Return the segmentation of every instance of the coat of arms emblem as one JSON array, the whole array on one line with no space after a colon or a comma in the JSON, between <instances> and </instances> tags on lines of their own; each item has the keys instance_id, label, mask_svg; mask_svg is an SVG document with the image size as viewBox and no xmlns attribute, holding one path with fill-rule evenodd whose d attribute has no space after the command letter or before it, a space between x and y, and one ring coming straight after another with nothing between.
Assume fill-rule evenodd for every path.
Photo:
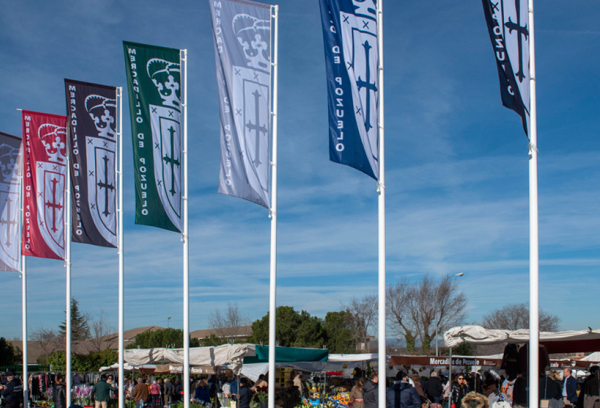
<instances>
[{"instance_id":1,"label":"coat of arms emblem","mask_svg":"<svg viewBox=\"0 0 600 408\"><path fill-rule=\"evenodd\" d=\"M56 254L64 256L65 243L64 230L65 196L66 174L66 127L46 123L40 126L38 132L39 139L44 146L46 155L45 160L39 160L36 164L36 197L38 210L37 219L39 229L46 243Z\"/></svg>"},{"instance_id":2,"label":"coat of arms emblem","mask_svg":"<svg viewBox=\"0 0 600 408\"><path fill-rule=\"evenodd\" d=\"M85 100L85 107L97 130L97 136L86 135L86 156L88 169L87 180L89 210L96 227L106 241L116 245L116 229L115 214L116 210L115 165L116 133L116 100L102 96L91 94Z\"/></svg>"},{"instance_id":3,"label":"coat of arms emblem","mask_svg":"<svg viewBox=\"0 0 600 408\"><path fill-rule=\"evenodd\" d=\"M232 66L233 84L233 115L237 133L239 137L240 149L249 184L253 186L260 186L262 195L268 199L269 159L270 97L270 71L271 67L270 56L270 21L264 20L245 14L239 14L233 17L232 28L244 53L246 66Z\"/></svg>"},{"instance_id":4,"label":"coat of arms emblem","mask_svg":"<svg viewBox=\"0 0 600 408\"><path fill-rule=\"evenodd\" d=\"M181 153L180 149L181 137L181 125L180 64L153 57L147 64L147 73L156 87L162 101L161 105L149 104L153 142L154 172L158 191L162 204L172 223L181 231Z\"/></svg>"},{"instance_id":5,"label":"coat of arms emblem","mask_svg":"<svg viewBox=\"0 0 600 408\"><path fill-rule=\"evenodd\" d=\"M377 14L375 0L352 0L355 9L354 13L341 12L341 28L344 46L343 51L349 78L354 79L351 83L354 107L354 113L362 141L367 153L376 159L378 150L377 142L378 138L378 130L377 126L378 120L378 69Z\"/></svg>"},{"instance_id":6,"label":"coat of arms emblem","mask_svg":"<svg viewBox=\"0 0 600 408\"><path fill-rule=\"evenodd\" d=\"M18 270L20 263L20 248L18 234L20 207L20 183L19 179L20 175L20 149L4 143L0 145L0 203L2 203L2 208L0 208L0 261L13 270Z\"/></svg>"}]
</instances>

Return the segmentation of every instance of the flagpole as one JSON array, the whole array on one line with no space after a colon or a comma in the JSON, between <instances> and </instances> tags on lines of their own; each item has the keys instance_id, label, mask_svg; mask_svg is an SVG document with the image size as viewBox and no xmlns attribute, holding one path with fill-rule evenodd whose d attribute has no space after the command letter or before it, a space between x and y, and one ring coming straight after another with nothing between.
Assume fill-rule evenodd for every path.
<instances>
[{"instance_id":1,"label":"flagpole","mask_svg":"<svg viewBox=\"0 0 600 408\"><path fill-rule=\"evenodd\" d=\"M534 13L533 0L528 1L530 69L530 118L529 166L530 224L530 314L529 369L529 408L538 408L539 401L538 397L539 391L539 296L539 250L538 207L537 146L537 122L535 56L534 29Z\"/></svg>"},{"instance_id":2,"label":"flagpole","mask_svg":"<svg viewBox=\"0 0 600 408\"><path fill-rule=\"evenodd\" d=\"M70 148L70 136L68 136L66 145L67 149L66 160L66 176L65 199L65 256L66 278L66 334L65 332L66 341L66 406L71 407L71 333L71 255L71 202L70 185L71 181L70 158L68 153ZM71 121L68 116L66 121ZM69 127L69 123L67 122L66 127ZM70 131L66 134L70 135Z\"/></svg>"},{"instance_id":3,"label":"flagpole","mask_svg":"<svg viewBox=\"0 0 600 408\"><path fill-rule=\"evenodd\" d=\"M28 408L29 406L28 366L28 340L27 307L27 285L26 262L26 256L21 255L21 266L22 288L22 330L23 368L22 372L23 380L23 388L24 408ZM21 159L20 163L21 169L20 181L21 181L20 195L21 221L24 217L23 203L24 195L23 193L24 189L23 171L24 155L25 149L22 140L21 153ZM22 236L23 222L20 223L20 239L22 242Z\"/></svg>"},{"instance_id":4,"label":"flagpole","mask_svg":"<svg viewBox=\"0 0 600 408\"><path fill-rule=\"evenodd\" d=\"M25 256L22 256L22 268L21 272L22 282L22 316L23 360L23 368L22 372L23 382L23 388L24 408L28 408L29 406L28 370L28 348L27 343L28 339L27 332L27 281Z\"/></svg>"},{"instance_id":5,"label":"flagpole","mask_svg":"<svg viewBox=\"0 0 600 408\"><path fill-rule=\"evenodd\" d=\"M272 187L270 217L271 217L271 243L270 266L270 289L269 312L269 368L268 391L268 408L275 408L275 373L276 351L276 290L277 268L277 193L278 131L278 4L271 7L271 15L274 25L272 70L273 74L272 99L272 158L271 165Z\"/></svg>"},{"instance_id":6,"label":"flagpole","mask_svg":"<svg viewBox=\"0 0 600 408\"><path fill-rule=\"evenodd\" d=\"M380 407L386 407L386 307L385 303L386 299L386 241L385 218L385 178L384 155L384 96L383 43L383 19L382 6L383 0L378 0L377 9L378 10L377 21L378 61L379 59L378 74L379 114L378 123L379 131L378 140L379 144L378 149L379 168L378 187L377 191L379 195L378 204L379 241L378 256L379 261L378 292L378 399Z\"/></svg>"},{"instance_id":7,"label":"flagpole","mask_svg":"<svg viewBox=\"0 0 600 408\"><path fill-rule=\"evenodd\" d=\"M118 127L117 131L118 143L118 166L117 170L118 178L118 249L117 247L119 262L119 302L118 307L119 311L118 332L119 330L118 361L119 366L118 383L118 403L119 408L124 408L125 404L124 373L124 270L123 215L123 153L122 130L122 113L123 91L123 87L117 87L117 102L119 107L118 114Z\"/></svg>"},{"instance_id":8,"label":"flagpole","mask_svg":"<svg viewBox=\"0 0 600 408\"><path fill-rule=\"evenodd\" d=\"M187 110L188 105L187 90L187 75L188 53L186 49L180 51L183 68L183 101L182 105L183 121L183 149L182 153L184 178L183 183L183 231L182 235L183 243L183 270L184 302L183 321L184 337L183 341L184 347L184 408L189 408L190 400L190 381L189 340L189 236L188 213L188 162L187 155L188 151L187 138Z\"/></svg>"}]
</instances>

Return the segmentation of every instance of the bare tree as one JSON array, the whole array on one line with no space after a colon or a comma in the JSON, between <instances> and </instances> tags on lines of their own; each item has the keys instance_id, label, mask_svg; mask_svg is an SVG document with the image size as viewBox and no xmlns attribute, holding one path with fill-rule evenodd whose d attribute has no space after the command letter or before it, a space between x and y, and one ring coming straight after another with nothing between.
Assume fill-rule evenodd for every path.
<instances>
[{"instance_id":1,"label":"bare tree","mask_svg":"<svg viewBox=\"0 0 600 408\"><path fill-rule=\"evenodd\" d=\"M29 336L30 339L37 342L42 350L44 355L42 358L46 358L55 351L57 350L60 344L60 337L58 333L52 329L46 329L40 326L39 328L32 332Z\"/></svg>"},{"instance_id":2,"label":"bare tree","mask_svg":"<svg viewBox=\"0 0 600 408\"><path fill-rule=\"evenodd\" d=\"M529 307L524 303L518 304L510 304L500 309L495 310L484 316L482 326L492 329L517 330L522 329L529 329ZM539 315L539 331L558 331L559 327L559 317L540 310Z\"/></svg>"},{"instance_id":3,"label":"bare tree","mask_svg":"<svg viewBox=\"0 0 600 408\"><path fill-rule=\"evenodd\" d=\"M360 299L353 297L349 305L344 306L344 308L351 316L353 330L357 343L365 344L367 352L370 352L370 348L369 333L376 321L378 301L376 295L367 295Z\"/></svg>"},{"instance_id":4,"label":"bare tree","mask_svg":"<svg viewBox=\"0 0 600 408\"><path fill-rule=\"evenodd\" d=\"M448 276L438 281L426 274L422 280L412 285L405 280L389 287L387 291L387 300L390 312L388 318L393 327L405 338L409 351L414 351L416 340L420 340L423 353L429 353L431 341L441 332L462 321L465 316L465 307L467 303L465 295L458 290L457 281Z\"/></svg>"},{"instance_id":5,"label":"bare tree","mask_svg":"<svg viewBox=\"0 0 600 408\"><path fill-rule=\"evenodd\" d=\"M396 334L405 339L407 348L410 352L414 351L416 338L416 330L410 316L410 300L413 292L411 287L407 280L403 279L396 284L388 286L386 293L387 313L387 319Z\"/></svg>"},{"instance_id":6,"label":"bare tree","mask_svg":"<svg viewBox=\"0 0 600 408\"><path fill-rule=\"evenodd\" d=\"M105 312L102 310L99 316L95 318L88 314L85 316L89 324L91 335L90 343L94 351L101 351L108 348L111 338L110 334L114 333L115 329L111 324Z\"/></svg>"},{"instance_id":7,"label":"bare tree","mask_svg":"<svg viewBox=\"0 0 600 408\"><path fill-rule=\"evenodd\" d=\"M250 325L250 321L240 310L237 303L229 303L226 311L222 312L218 309L214 310L209 317L209 324L211 328L215 330L218 337L232 341L237 337L242 334L242 327Z\"/></svg>"}]
</instances>

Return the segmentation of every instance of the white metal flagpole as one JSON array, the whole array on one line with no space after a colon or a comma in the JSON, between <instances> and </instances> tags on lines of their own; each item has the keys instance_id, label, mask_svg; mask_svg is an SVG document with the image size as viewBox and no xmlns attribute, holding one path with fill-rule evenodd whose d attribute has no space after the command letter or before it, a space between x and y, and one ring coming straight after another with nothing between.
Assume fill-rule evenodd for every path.
<instances>
[{"instance_id":1,"label":"white metal flagpole","mask_svg":"<svg viewBox=\"0 0 600 408\"><path fill-rule=\"evenodd\" d=\"M66 174L65 203L65 253L66 281L66 336L66 399L66 406L71 407L71 383L72 379L71 370L71 332L72 328L71 321L71 198L70 189L71 185L70 178L71 176L69 152L70 144L70 132L66 132L69 136L67 137ZM68 117L67 121L70 121L70 117ZM69 122L66 127L69 128Z\"/></svg>"},{"instance_id":2,"label":"white metal flagpole","mask_svg":"<svg viewBox=\"0 0 600 408\"><path fill-rule=\"evenodd\" d=\"M378 73L379 116L378 121L378 150L379 167L378 188L377 190L379 195L378 204L378 230L379 235L378 240L378 260L379 264L378 273L378 379L378 401L380 407L386 407L386 291L386 240L385 217L385 182L384 149L384 86L383 53L383 15L382 6L383 0L378 0L377 5L378 12L377 17L378 59L379 60Z\"/></svg>"},{"instance_id":3,"label":"white metal flagpole","mask_svg":"<svg viewBox=\"0 0 600 408\"><path fill-rule=\"evenodd\" d=\"M29 406L28 370L28 348L27 344L28 340L27 329L27 285L26 262L26 257L22 256L21 272L22 282L22 317L23 361L22 379L24 404L24 408L28 408Z\"/></svg>"},{"instance_id":4,"label":"white metal flagpole","mask_svg":"<svg viewBox=\"0 0 600 408\"><path fill-rule=\"evenodd\" d=\"M271 242L270 265L270 289L269 312L269 352L268 401L268 408L275 408L275 372L276 350L276 290L277 268L277 162L278 158L277 154L278 126L278 5L273 5L271 9L272 22L274 26L272 71L273 75L272 84L272 155L271 168L272 186L270 215L271 219Z\"/></svg>"},{"instance_id":5,"label":"white metal flagpole","mask_svg":"<svg viewBox=\"0 0 600 408\"><path fill-rule=\"evenodd\" d=\"M117 131L118 141L118 166L117 170L118 180L118 217L117 221L118 225L118 249L117 247L119 262L119 302L118 306L119 312L118 328L119 334L119 353L118 362L119 366L118 383L118 403L119 408L124 408L125 404L124 371L124 269L123 214L123 157L122 124L122 113L123 91L123 87L117 87L117 102L119 107L118 114L118 127Z\"/></svg>"},{"instance_id":6,"label":"white metal flagpole","mask_svg":"<svg viewBox=\"0 0 600 408\"><path fill-rule=\"evenodd\" d=\"M183 272L184 300L183 321L184 337L183 341L184 345L184 408L189 408L190 400L190 376L189 345L189 241L188 208L188 150L187 113L188 109L187 86L187 75L188 55L187 48L181 51L181 57L183 69L183 76L182 80L183 84L183 101L182 105L183 121L183 148L182 152L183 170L183 226L182 238L183 240Z\"/></svg>"},{"instance_id":7,"label":"white metal flagpole","mask_svg":"<svg viewBox=\"0 0 600 408\"><path fill-rule=\"evenodd\" d=\"M530 221L530 319L529 364L529 408L537 408L539 403L538 395L539 377L538 369L539 365L539 241L538 218L538 191L537 168L537 124L535 60L534 25L534 15L533 0L528 0L529 15L530 79L530 127L529 134L530 138L529 147L529 177Z\"/></svg>"},{"instance_id":8,"label":"white metal flagpole","mask_svg":"<svg viewBox=\"0 0 600 408\"><path fill-rule=\"evenodd\" d=\"M27 284L26 261L26 256L21 255L21 266L22 288L22 339L23 359L22 382L23 388L24 408L28 408L29 406L28 366L28 336L27 313ZM22 240L22 232L24 215L23 204L24 197L23 168L25 147L22 144L21 151L21 158L20 162L21 170L20 183L21 181L20 195L21 221L19 224L21 229L19 236Z\"/></svg>"}]
</instances>

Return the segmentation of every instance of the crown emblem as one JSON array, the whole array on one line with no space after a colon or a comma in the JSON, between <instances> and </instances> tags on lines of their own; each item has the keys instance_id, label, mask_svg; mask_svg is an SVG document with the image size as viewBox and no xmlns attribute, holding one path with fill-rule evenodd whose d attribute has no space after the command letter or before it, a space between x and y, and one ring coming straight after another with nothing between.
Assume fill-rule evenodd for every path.
<instances>
[{"instance_id":1,"label":"crown emblem","mask_svg":"<svg viewBox=\"0 0 600 408\"><path fill-rule=\"evenodd\" d=\"M376 5L376 0L352 0L355 8L355 14L358 15L368 16L372 17L376 19L377 10Z\"/></svg>"},{"instance_id":2,"label":"crown emblem","mask_svg":"<svg viewBox=\"0 0 600 408\"><path fill-rule=\"evenodd\" d=\"M88 113L92 119L98 132L98 136L114 138L116 137L116 132L113 127L115 123L116 105L116 100L97 95L89 95L85 100L85 106Z\"/></svg>"},{"instance_id":3,"label":"crown emblem","mask_svg":"<svg viewBox=\"0 0 600 408\"><path fill-rule=\"evenodd\" d=\"M19 149L18 149L6 144L2 144L0 147L0 169L1 181L5 183L10 183L14 174L20 174L20 164L18 160L19 153Z\"/></svg>"},{"instance_id":4,"label":"crown emblem","mask_svg":"<svg viewBox=\"0 0 600 408\"><path fill-rule=\"evenodd\" d=\"M155 85L158 91L160 96L163 100L163 105L172 107L179 110L181 105L180 92L180 64L167 61L162 59L155 58L148 61L147 66L148 75Z\"/></svg>"},{"instance_id":5,"label":"crown emblem","mask_svg":"<svg viewBox=\"0 0 600 408\"><path fill-rule=\"evenodd\" d=\"M245 14L239 14L234 17L232 25L234 33L242 46L249 67L264 70L268 70L270 65L270 42L271 34L270 21L264 20L260 20L252 16Z\"/></svg>"},{"instance_id":6,"label":"crown emblem","mask_svg":"<svg viewBox=\"0 0 600 408\"><path fill-rule=\"evenodd\" d=\"M40 139L46 150L49 161L65 165L66 163L66 128L64 127L52 124L44 124L39 127L38 134Z\"/></svg>"}]
</instances>

